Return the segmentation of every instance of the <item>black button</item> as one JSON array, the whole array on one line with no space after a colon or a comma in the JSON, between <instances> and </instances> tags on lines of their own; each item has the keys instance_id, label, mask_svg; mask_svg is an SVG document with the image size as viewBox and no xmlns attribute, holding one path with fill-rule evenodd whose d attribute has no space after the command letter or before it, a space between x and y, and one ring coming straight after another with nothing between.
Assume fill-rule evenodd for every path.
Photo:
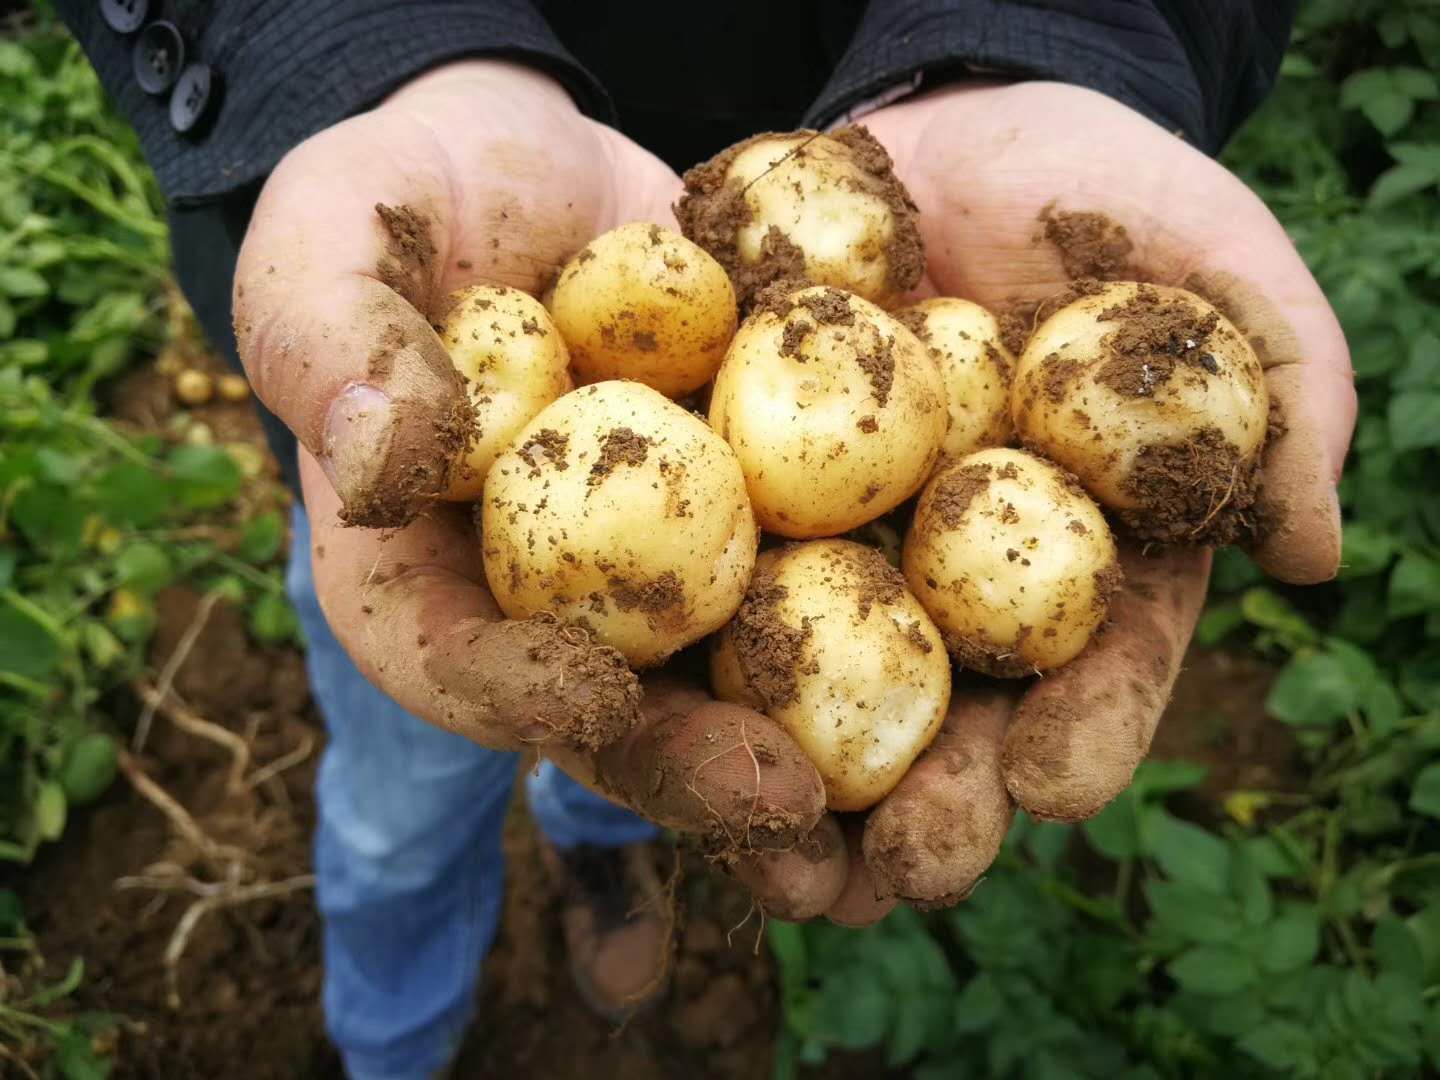
<instances>
[{"instance_id":1,"label":"black button","mask_svg":"<svg viewBox=\"0 0 1440 1080\"><path fill-rule=\"evenodd\" d=\"M195 132L214 98L218 89L218 78L208 64L197 62L187 66L179 78L171 97L169 107L170 122L175 131L184 134Z\"/></svg>"},{"instance_id":2,"label":"black button","mask_svg":"<svg viewBox=\"0 0 1440 1080\"><path fill-rule=\"evenodd\" d=\"M143 24L149 8L149 0L101 0L99 5L103 21L113 30L119 33L126 34L133 32Z\"/></svg>"},{"instance_id":3,"label":"black button","mask_svg":"<svg viewBox=\"0 0 1440 1080\"><path fill-rule=\"evenodd\" d=\"M134 78L144 91L153 95L162 94L174 84L184 65L185 46L182 36L173 23L166 21L156 21L147 26L136 41L132 57Z\"/></svg>"}]
</instances>

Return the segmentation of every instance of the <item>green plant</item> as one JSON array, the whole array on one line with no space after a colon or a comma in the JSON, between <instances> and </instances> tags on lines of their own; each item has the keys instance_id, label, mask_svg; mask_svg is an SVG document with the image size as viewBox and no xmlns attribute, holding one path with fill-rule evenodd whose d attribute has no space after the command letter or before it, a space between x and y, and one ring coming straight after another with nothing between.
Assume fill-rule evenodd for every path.
<instances>
[{"instance_id":1,"label":"green plant","mask_svg":"<svg viewBox=\"0 0 1440 1080\"><path fill-rule=\"evenodd\" d=\"M1440 492L1432 480L1440 466L1440 18L1435 0L1308 0L1275 93L1230 146L1226 159L1279 215L1338 311L1352 349L1360 401L1358 432L1341 488L1346 540L1340 581L1325 589L1289 592L1271 587L1238 551L1220 553L1198 642L1254 649L1279 664L1266 709L1294 735L1309 776L1304 792L1232 791L1200 823L1175 815L1166 799L1201 782L1203 768L1151 762L1118 801L1080 829L1018 821L999 860L968 901L941 915L897 913L871 932L772 923L768 936L780 968L786 1016L777 1071L784 1076L838 1048L884 1047L890 1065L912 1067L916 1076L1067 1077L1414 1077L1440 1069Z\"/></svg>"}]
</instances>

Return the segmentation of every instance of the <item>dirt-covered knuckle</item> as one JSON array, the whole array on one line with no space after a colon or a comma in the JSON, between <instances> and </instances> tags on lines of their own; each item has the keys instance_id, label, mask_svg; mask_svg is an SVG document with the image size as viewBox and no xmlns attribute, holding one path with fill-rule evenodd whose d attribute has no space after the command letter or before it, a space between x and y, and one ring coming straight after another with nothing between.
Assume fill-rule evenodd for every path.
<instances>
[{"instance_id":1,"label":"dirt-covered knuckle","mask_svg":"<svg viewBox=\"0 0 1440 1080\"><path fill-rule=\"evenodd\" d=\"M639 721L640 683L614 650L595 644L587 632L543 615L529 619L490 621L478 617L460 622L424 645L422 669L438 722L492 746L497 740L544 750L549 745L590 754L621 741Z\"/></svg>"},{"instance_id":2,"label":"dirt-covered knuckle","mask_svg":"<svg viewBox=\"0 0 1440 1080\"><path fill-rule=\"evenodd\" d=\"M669 827L701 835L717 854L791 848L814 827L824 811L824 790L815 768L775 723L751 709L708 701L686 712L671 709L664 717L646 725L618 750L601 756L600 765L606 780L647 817Z\"/></svg>"},{"instance_id":3,"label":"dirt-covered knuckle","mask_svg":"<svg viewBox=\"0 0 1440 1080\"><path fill-rule=\"evenodd\" d=\"M739 854L723 864L737 880L747 887L768 916L791 921L804 921L823 915L838 899L845 885L849 864L841 829L834 818L826 815L817 826L788 849Z\"/></svg>"}]
</instances>

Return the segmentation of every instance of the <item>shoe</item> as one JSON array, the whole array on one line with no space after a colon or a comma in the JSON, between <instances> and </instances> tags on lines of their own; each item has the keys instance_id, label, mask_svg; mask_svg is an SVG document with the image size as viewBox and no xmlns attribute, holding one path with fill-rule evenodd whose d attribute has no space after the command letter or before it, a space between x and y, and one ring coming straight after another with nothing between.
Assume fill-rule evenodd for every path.
<instances>
[{"instance_id":1,"label":"shoe","mask_svg":"<svg viewBox=\"0 0 1440 1080\"><path fill-rule=\"evenodd\" d=\"M572 976L583 999L598 1016L621 1024L660 999L668 987L672 966L676 917L673 897L656 872L651 843L609 848L582 845L564 850L541 840L542 861L563 898L562 924Z\"/></svg>"}]
</instances>

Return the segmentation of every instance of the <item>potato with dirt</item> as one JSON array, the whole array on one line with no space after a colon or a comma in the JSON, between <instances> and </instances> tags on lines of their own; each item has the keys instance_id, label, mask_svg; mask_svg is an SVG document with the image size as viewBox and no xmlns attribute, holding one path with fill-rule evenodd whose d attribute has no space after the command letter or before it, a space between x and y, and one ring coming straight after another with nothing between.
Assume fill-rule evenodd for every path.
<instances>
[{"instance_id":1,"label":"potato with dirt","mask_svg":"<svg viewBox=\"0 0 1440 1080\"><path fill-rule=\"evenodd\" d=\"M911 589L941 630L950 653L964 667L998 677L1018 677L1057 669L1079 654L1105 619L1110 599L1121 580L1114 539L1099 507L1059 468L1024 451L1003 448L976 452L946 467L929 484L919 500L902 552L902 568Z\"/></svg>"},{"instance_id":2,"label":"potato with dirt","mask_svg":"<svg viewBox=\"0 0 1440 1080\"><path fill-rule=\"evenodd\" d=\"M756 517L765 530L793 539L835 536L888 512L917 491L936 463L948 422L944 384L932 359L910 331L875 305L836 288L816 286L788 292L781 286L769 290L739 329L715 381L708 412L711 426L734 448L744 472Z\"/></svg>"},{"instance_id":3,"label":"potato with dirt","mask_svg":"<svg viewBox=\"0 0 1440 1080\"><path fill-rule=\"evenodd\" d=\"M748 304L763 287L783 278L839 287L885 307L891 305L919 282L925 265L914 203L894 173L889 155L864 127L851 126L826 134L806 130L758 135L731 147L684 175L685 192L675 209L685 235L711 253L732 276L742 302Z\"/></svg>"},{"instance_id":4,"label":"potato with dirt","mask_svg":"<svg viewBox=\"0 0 1440 1080\"><path fill-rule=\"evenodd\" d=\"M639 222L617 227L592 240L564 266L546 299L549 311L570 349L573 371L581 384L617 378L639 381L673 398L695 392L712 378L735 331L737 322L736 297L724 269L705 251L673 231Z\"/></svg>"},{"instance_id":5,"label":"potato with dirt","mask_svg":"<svg viewBox=\"0 0 1440 1080\"><path fill-rule=\"evenodd\" d=\"M479 498L490 466L520 428L547 404L571 389L568 349L543 306L523 291L503 286L477 285L454 292L448 299L449 310L437 331L453 364L464 380L473 416L469 441L452 467L445 499L470 503Z\"/></svg>"},{"instance_id":6,"label":"potato with dirt","mask_svg":"<svg viewBox=\"0 0 1440 1080\"><path fill-rule=\"evenodd\" d=\"M755 562L758 533L736 455L702 420L639 382L607 381L574 390L538 413L494 464L486 481L480 514L485 573L500 608L513 620L546 612L592 633L598 642L618 649L635 668L651 667L722 626L738 609Z\"/></svg>"},{"instance_id":7,"label":"potato with dirt","mask_svg":"<svg viewBox=\"0 0 1440 1080\"><path fill-rule=\"evenodd\" d=\"M921 340L938 366L945 385L949 414L949 427L942 446L941 465L982 449L1006 445L1014 433L1010 413L1010 389L1016 362L1003 342L1000 324L996 317L980 305L955 297L934 297L896 312L894 316Z\"/></svg>"},{"instance_id":8,"label":"potato with dirt","mask_svg":"<svg viewBox=\"0 0 1440 1080\"><path fill-rule=\"evenodd\" d=\"M950 696L950 667L939 632L896 570L874 549L839 539L790 544L761 554L741 608L715 641L711 660L712 684L718 698L757 709L782 724L820 771L831 810L863 810L885 797L939 730Z\"/></svg>"},{"instance_id":9,"label":"potato with dirt","mask_svg":"<svg viewBox=\"0 0 1440 1080\"><path fill-rule=\"evenodd\" d=\"M1207 301L1183 289L1129 282L1093 286L1054 312L1037 328L1020 357L1011 401L1016 429L1025 443L1075 474L1082 485L1138 538L1169 543L1226 544L1252 534L1259 467L1269 425L1270 398L1265 377L1253 347L1233 324Z\"/></svg>"}]
</instances>

